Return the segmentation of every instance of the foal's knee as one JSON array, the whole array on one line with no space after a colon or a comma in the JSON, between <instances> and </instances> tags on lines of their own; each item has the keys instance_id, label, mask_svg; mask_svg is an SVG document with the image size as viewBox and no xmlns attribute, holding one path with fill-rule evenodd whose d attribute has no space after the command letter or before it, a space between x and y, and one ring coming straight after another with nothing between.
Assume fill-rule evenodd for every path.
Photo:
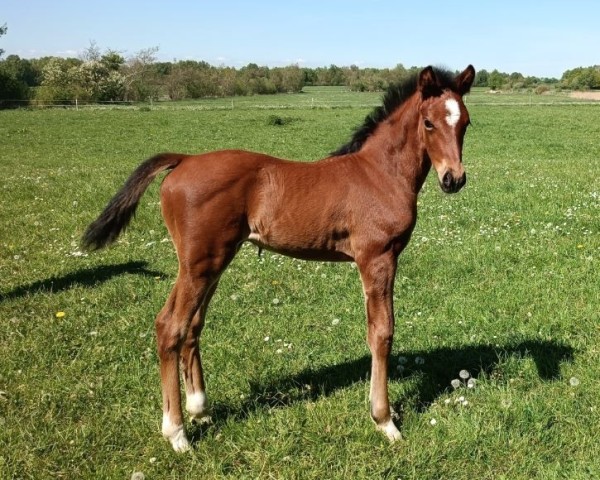
<instances>
[{"instance_id":1,"label":"foal's knee","mask_svg":"<svg viewBox=\"0 0 600 480\"><path fill-rule=\"evenodd\" d=\"M377 353L383 355L388 355L390 354L393 342L393 328L386 326L370 325L368 332L368 343L373 353Z\"/></svg>"}]
</instances>

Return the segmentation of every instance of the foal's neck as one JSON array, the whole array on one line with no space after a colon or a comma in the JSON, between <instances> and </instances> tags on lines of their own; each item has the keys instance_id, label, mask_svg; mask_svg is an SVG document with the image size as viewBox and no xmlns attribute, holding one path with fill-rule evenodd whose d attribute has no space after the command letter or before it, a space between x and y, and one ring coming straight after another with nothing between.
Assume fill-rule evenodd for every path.
<instances>
[{"instance_id":1,"label":"foal's neck","mask_svg":"<svg viewBox=\"0 0 600 480\"><path fill-rule=\"evenodd\" d=\"M398 177L400 181L404 181L416 195L420 190L431 167L424 145L419 132L419 112L420 100L419 95L416 94L405 102L392 114L379 125L364 147L364 153L379 166L385 169L388 174Z\"/></svg>"}]
</instances>

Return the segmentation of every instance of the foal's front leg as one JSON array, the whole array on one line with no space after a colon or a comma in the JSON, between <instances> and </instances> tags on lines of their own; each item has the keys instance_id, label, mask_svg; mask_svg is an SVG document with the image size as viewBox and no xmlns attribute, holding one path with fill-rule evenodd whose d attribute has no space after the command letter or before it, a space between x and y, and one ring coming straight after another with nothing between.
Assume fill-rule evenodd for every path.
<instances>
[{"instance_id":1,"label":"foal's front leg","mask_svg":"<svg viewBox=\"0 0 600 480\"><path fill-rule=\"evenodd\" d=\"M371 415L379 430L383 431L390 441L401 440L401 434L393 422L391 412L388 395L388 364L392 346L394 329L393 302L393 290L396 268L396 256L391 252L374 258L369 258L357 263L360 271L365 297L368 328L368 342L372 356L371 381L370 393Z\"/></svg>"}]
</instances>

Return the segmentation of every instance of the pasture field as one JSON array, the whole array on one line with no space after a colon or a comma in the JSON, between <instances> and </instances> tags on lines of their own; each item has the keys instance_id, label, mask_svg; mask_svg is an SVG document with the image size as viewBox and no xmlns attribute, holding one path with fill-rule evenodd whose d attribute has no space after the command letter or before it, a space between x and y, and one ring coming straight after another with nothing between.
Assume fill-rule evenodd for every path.
<instances>
[{"instance_id":1,"label":"pasture field","mask_svg":"<svg viewBox=\"0 0 600 480\"><path fill-rule=\"evenodd\" d=\"M464 143L468 185L456 196L443 195L431 174L419 199L419 220L410 245L400 258L395 295L396 330L390 376L390 396L405 440L391 445L374 427L368 415L368 371L370 363L360 282L354 265L301 262L244 246L221 280L202 339L209 398L213 406L213 424L187 428L195 443L192 452L177 455L160 435L161 400L153 322L176 277L176 259L159 212L157 180L146 193L131 227L112 248L91 254L81 251L78 238L137 164L159 151L198 152L224 148L244 148L300 160L321 158L344 142L379 96L316 91L284 99L291 104L281 111L282 97L252 98L262 108L207 109L183 108L0 111L0 477L4 479L108 478L127 479L140 472L147 478L418 479L587 479L600 477L600 105L529 105L516 99L489 106L477 91L467 100L473 124ZM307 108L297 103L311 96L343 95L346 108ZM475 379L474 388L450 385L463 369ZM547 96L549 104L564 97Z\"/></svg>"}]
</instances>

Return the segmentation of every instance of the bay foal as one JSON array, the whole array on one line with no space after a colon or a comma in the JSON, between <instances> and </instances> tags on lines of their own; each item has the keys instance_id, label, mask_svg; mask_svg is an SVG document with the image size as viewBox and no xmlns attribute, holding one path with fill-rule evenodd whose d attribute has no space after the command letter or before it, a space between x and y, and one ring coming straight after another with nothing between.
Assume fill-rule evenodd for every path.
<instances>
[{"instance_id":1,"label":"bay foal","mask_svg":"<svg viewBox=\"0 0 600 480\"><path fill-rule=\"evenodd\" d=\"M189 449L189 443L184 430L178 367L181 363L186 395L186 409L193 419L201 419L207 415L208 407L198 339L204 324L207 310L221 275L245 240L259 247L302 259L356 262L364 290L368 328L368 344L372 354L370 397L371 415L377 426L391 440L400 439L400 433L391 418L387 384L388 363L394 332L393 292L398 256L407 245L417 219L417 196L432 165L436 170L441 188L448 193L456 192L464 186L466 177L462 162L462 148L469 117L462 98L469 91L475 76L473 67L469 66L458 76L428 66L407 82L389 89L383 100L383 105L372 112L347 144L327 158L311 163L293 162L244 151L221 151L195 155L166 153L150 158L140 165L84 234L83 243L87 248L101 248L114 241L131 220L142 194L158 173L170 169L160 188L162 213L178 255L179 270L173 291L155 320L163 398L162 432L177 452Z\"/></svg>"}]
</instances>

